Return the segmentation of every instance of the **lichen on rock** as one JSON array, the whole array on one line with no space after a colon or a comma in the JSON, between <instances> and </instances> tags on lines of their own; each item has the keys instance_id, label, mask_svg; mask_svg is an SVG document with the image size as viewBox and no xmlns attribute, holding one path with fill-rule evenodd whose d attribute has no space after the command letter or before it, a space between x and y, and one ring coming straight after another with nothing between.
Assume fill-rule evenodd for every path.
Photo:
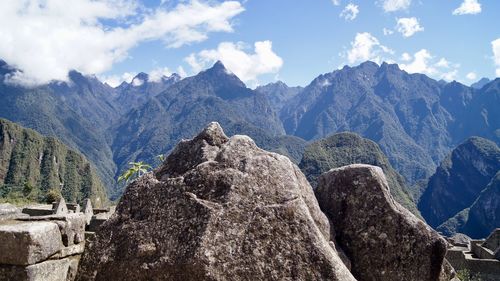
<instances>
[{"instance_id":1,"label":"lichen on rock","mask_svg":"<svg viewBox=\"0 0 500 281\"><path fill-rule=\"evenodd\" d=\"M331 240L336 240L351 262L351 272L357 280L367 281L374 280L394 281L405 280L420 280L424 281L451 280L454 276L454 270L445 259L447 243L437 232L433 230L425 223L395 201L390 193L387 181L381 169L375 166L358 164L354 164L331 170L320 177L316 193L320 207L332 222L335 232L335 237Z\"/></svg>"},{"instance_id":2,"label":"lichen on rock","mask_svg":"<svg viewBox=\"0 0 500 281\"><path fill-rule=\"evenodd\" d=\"M299 169L286 157L259 149L249 137L239 135L228 138L217 123L212 123L192 140L181 141L160 167L152 173L146 174L128 186L117 207L116 213L102 225L93 243L89 245L80 264L78 280L355 280L342 261L330 240L329 222L318 206L311 187Z\"/></svg>"}]
</instances>

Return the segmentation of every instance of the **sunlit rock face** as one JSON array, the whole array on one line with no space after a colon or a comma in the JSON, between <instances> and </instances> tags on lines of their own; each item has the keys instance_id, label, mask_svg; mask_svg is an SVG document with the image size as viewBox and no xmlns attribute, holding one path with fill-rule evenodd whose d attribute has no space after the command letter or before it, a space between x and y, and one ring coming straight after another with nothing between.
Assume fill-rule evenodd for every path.
<instances>
[{"instance_id":1,"label":"sunlit rock face","mask_svg":"<svg viewBox=\"0 0 500 281\"><path fill-rule=\"evenodd\" d=\"M340 258L330 238L330 227L326 217L319 208L311 187L299 169L286 157L259 149L249 137L238 135L228 138L217 123L212 123L193 139L181 141L163 164L154 173L146 174L128 186L118 205L116 213L103 225L83 257L79 271L78 280L355 280Z\"/></svg>"}]
</instances>

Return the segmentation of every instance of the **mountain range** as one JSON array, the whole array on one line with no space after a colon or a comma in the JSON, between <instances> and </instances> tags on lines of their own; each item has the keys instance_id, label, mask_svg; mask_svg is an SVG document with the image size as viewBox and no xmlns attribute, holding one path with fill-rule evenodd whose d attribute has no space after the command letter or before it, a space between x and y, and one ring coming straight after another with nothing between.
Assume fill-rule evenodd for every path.
<instances>
[{"instance_id":1,"label":"mountain range","mask_svg":"<svg viewBox=\"0 0 500 281\"><path fill-rule=\"evenodd\" d=\"M499 79L494 80L479 90L454 82L443 84L422 74L409 74L401 69L395 64L384 63L379 66L372 62L366 62L356 67L349 67L319 76L286 104L280 112L280 116L287 134L292 134L307 140L322 138L336 132L343 131L355 132L378 143L389 158L392 164L406 179L411 186L428 177L432 174L436 166L452 149L466 138L475 135L484 137L500 142L500 113L497 109L500 102ZM419 193L418 189L412 193Z\"/></svg>"},{"instance_id":2,"label":"mountain range","mask_svg":"<svg viewBox=\"0 0 500 281\"><path fill-rule=\"evenodd\" d=\"M470 87L454 81L449 83L434 80L422 74L409 74L394 64L366 62L354 67L346 67L318 76L306 87L290 87L281 81L250 89L220 62L194 76L182 79L176 74L153 79L144 73L138 74L132 81L113 88L93 76L86 76L74 71L70 72L68 82L57 81L44 85L29 87L12 84L7 77L16 69L1 61L0 66L0 116L49 136L55 136L69 146L82 152L94 165L113 198L118 198L123 188L114 181L131 161L145 161L152 164L157 163L156 156L169 152L180 139L191 137L208 123L214 121L220 122L229 135L246 134L252 137L260 147L289 156L294 162L299 163L307 144L339 132L350 131L376 143L387 157L390 165L402 178L406 191L416 203L427 187L426 182L441 162L457 146L472 136L479 136L500 144L500 78L490 81L482 80Z\"/></svg>"}]
</instances>

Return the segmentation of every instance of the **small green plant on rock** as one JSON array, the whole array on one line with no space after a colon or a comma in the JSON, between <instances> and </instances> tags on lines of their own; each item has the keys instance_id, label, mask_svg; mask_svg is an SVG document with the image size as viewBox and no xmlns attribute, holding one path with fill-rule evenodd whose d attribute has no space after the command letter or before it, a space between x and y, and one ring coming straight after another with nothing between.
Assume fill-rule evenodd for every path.
<instances>
[{"instance_id":1,"label":"small green plant on rock","mask_svg":"<svg viewBox=\"0 0 500 281\"><path fill-rule=\"evenodd\" d=\"M152 168L151 166L141 161L139 162L129 162L130 168L125 171L119 176L118 181L119 182L123 181L128 182L133 179L137 178L148 172L148 170Z\"/></svg>"}]
</instances>

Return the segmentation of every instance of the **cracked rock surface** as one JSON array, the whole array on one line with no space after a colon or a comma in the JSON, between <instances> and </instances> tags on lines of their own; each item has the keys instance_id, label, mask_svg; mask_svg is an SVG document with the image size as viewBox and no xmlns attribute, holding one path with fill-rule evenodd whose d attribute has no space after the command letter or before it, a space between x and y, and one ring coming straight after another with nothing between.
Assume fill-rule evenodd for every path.
<instances>
[{"instance_id":1,"label":"cracked rock surface","mask_svg":"<svg viewBox=\"0 0 500 281\"><path fill-rule=\"evenodd\" d=\"M329 221L319 208L311 187L299 169L286 157L259 149L249 137L243 136L226 137L218 123L212 123L193 139L181 141L160 167L152 173L146 174L128 186L111 219L104 223L82 258L77 280L355 280L340 258L330 238Z\"/></svg>"}]
</instances>

